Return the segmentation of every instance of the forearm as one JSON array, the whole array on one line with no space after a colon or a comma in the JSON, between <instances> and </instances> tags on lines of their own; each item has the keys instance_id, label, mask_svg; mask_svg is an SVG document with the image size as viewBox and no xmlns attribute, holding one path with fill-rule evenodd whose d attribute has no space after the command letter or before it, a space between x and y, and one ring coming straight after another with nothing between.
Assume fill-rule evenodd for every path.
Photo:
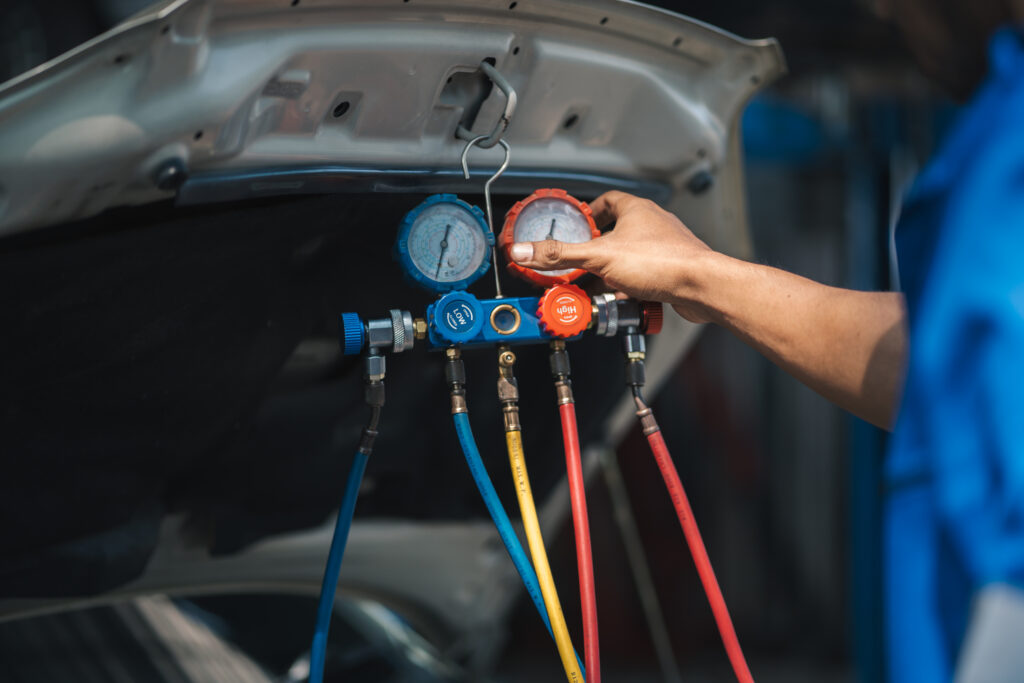
<instances>
[{"instance_id":1,"label":"forearm","mask_svg":"<svg viewBox=\"0 0 1024 683\"><path fill-rule=\"evenodd\" d=\"M891 428L899 402L908 343L903 294L888 292L864 292L834 288L776 269L715 254L708 256L698 278L689 277L682 298L699 302L710 320L726 327L796 378L841 407L878 426Z\"/></svg>"},{"instance_id":2,"label":"forearm","mask_svg":"<svg viewBox=\"0 0 1024 683\"><path fill-rule=\"evenodd\" d=\"M567 243L553 241L514 244L509 253L515 262L534 269L583 268L599 276L609 287L635 297L671 303L687 319L697 322L716 322L730 329L784 369L833 402L867 420L887 428L892 424L902 386L907 343L904 297L896 293L866 293L829 287L773 268L740 261L712 251L675 216L649 201L613 190L590 204L597 223L604 225L614 221L616 228L589 242Z\"/></svg>"}]
</instances>

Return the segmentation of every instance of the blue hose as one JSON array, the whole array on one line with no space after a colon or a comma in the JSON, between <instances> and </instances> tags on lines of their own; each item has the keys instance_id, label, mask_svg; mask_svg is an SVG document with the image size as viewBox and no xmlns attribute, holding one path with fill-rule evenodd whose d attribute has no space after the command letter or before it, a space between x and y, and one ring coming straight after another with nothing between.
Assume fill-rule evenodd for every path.
<instances>
[{"instance_id":1,"label":"blue hose","mask_svg":"<svg viewBox=\"0 0 1024 683\"><path fill-rule=\"evenodd\" d=\"M535 571L526 553L496 492L482 460L473 435L467 413L455 413L453 416L457 435L471 473L504 545L550 635L553 635L546 607ZM576 656L581 672L585 673L582 662L577 652Z\"/></svg>"},{"instance_id":2,"label":"blue hose","mask_svg":"<svg viewBox=\"0 0 1024 683\"><path fill-rule=\"evenodd\" d=\"M322 683L329 626L333 610L335 593L343 557L355 509L356 501L369 455L360 450L356 453L339 510L324 576L318 605L317 618L310 659L310 683Z\"/></svg>"}]
</instances>

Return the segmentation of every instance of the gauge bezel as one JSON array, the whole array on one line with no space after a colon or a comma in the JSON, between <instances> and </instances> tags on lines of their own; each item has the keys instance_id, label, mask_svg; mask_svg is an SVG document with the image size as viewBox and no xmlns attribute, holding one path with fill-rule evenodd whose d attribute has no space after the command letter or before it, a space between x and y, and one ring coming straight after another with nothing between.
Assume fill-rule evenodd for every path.
<instances>
[{"instance_id":1,"label":"gauge bezel","mask_svg":"<svg viewBox=\"0 0 1024 683\"><path fill-rule=\"evenodd\" d=\"M399 263L406 277L415 284L429 291L440 294L452 291L465 290L488 271L491 265L491 249L495 243L495 237L488 227L485 215L481 209L459 198L453 194L444 193L430 196L407 213L400 224L394 251L394 257ZM445 203L454 204L465 210L473 217L485 240L484 258L480 266L467 277L456 281L442 282L421 271L416 265L409 250L409 236L416 221L425 210L436 205Z\"/></svg>"},{"instance_id":2,"label":"gauge bezel","mask_svg":"<svg viewBox=\"0 0 1024 683\"><path fill-rule=\"evenodd\" d=\"M565 190L554 188L544 188L537 190L527 197L513 205L506 214L505 221L499 236L498 243L507 260L507 270L514 275L541 287L548 287L559 284L569 284L587 272L582 269L576 269L562 275L551 276L515 263L511 258L509 250L514 242L514 229L515 223L521 213L528 205L537 200L547 198L561 199L575 206L584 216L591 230L591 239L599 237L601 233L597 228L588 204L568 194Z\"/></svg>"}]
</instances>

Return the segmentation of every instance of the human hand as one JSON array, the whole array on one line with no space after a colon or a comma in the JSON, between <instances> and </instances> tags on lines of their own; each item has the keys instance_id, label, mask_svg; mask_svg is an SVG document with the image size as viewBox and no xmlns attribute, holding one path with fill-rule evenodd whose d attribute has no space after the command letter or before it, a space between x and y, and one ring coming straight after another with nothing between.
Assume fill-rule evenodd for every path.
<instances>
[{"instance_id":1,"label":"human hand","mask_svg":"<svg viewBox=\"0 0 1024 683\"><path fill-rule=\"evenodd\" d=\"M638 299L664 302L672 305L679 314L693 322L708 322L712 317L699 298L702 269L719 255L698 238L675 216L651 201L617 191L611 191L600 196L590 204L598 228L615 222L614 229L593 240L582 243L569 243L552 240L512 244L509 255L517 264L540 270L568 268L582 268L598 276L610 287Z\"/></svg>"}]
</instances>

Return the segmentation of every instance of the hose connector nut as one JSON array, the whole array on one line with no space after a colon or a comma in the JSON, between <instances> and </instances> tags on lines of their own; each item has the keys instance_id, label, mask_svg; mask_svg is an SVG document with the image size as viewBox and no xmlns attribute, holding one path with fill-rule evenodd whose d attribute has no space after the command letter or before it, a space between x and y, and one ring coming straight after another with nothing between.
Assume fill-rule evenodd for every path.
<instances>
[{"instance_id":1,"label":"hose connector nut","mask_svg":"<svg viewBox=\"0 0 1024 683\"><path fill-rule=\"evenodd\" d=\"M594 333L599 336L604 336L611 337L616 335L619 326L618 319L618 308L614 293L604 293L593 296L592 303L592 315L595 322L594 327Z\"/></svg>"},{"instance_id":2,"label":"hose connector nut","mask_svg":"<svg viewBox=\"0 0 1024 683\"><path fill-rule=\"evenodd\" d=\"M371 382L381 382L385 378L386 372L386 364L385 357L376 353L372 353L365 356L364 373L367 380Z\"/></svg>"},{"instance_id":3,"label":"hose connector nut","mask_svg":"<svg viewBox=\"0 0 1024 683\"><path fill-rule=\"evenodd\" d=\"M641 415L639 410L637 413L640 419L643 435L648 436L657 432L660 431L660 427L657 423L649 407L647 410L647 414Z\"/></svg>"},{"instance_id":4,"label":"hose connector nut","mask_svg":"<svg viewBox=\"0 0 1024 683\"><path fill-rule=\"evenodd\" d=\"M626 382L628 386L641 387L645 385L645 363L641 360L630 360L626 366Z\"/></svg>"},{"instance_id":5,"label":"hose connector nut","mask_svg":"<svg viewBox=\"0 0 1024 683\"><path fill-rule=\"evenodd\" d=\"M503 407L503 419L505 432L522 431L518 407L512 403Z\"/></svg>"},{"instance_id":6,"label":"hose connector nut","mask_svg":"<svg viewBox=\"0 0 1024 683\"><path fill-rule=\"evenodd\" d=\"M574 398L571 386L571 382L566 378L555 383L557 403L558 406L574 403Z\"/></svg>"},{"instance_id":7,"label":"hose connector nut","mask_svg":"<svg viewBox=\"0 0 1024 683\"><path fill-rule=\"evenodd\" d=\"M643 358L646 351L646 347L645 338L634 329L623 338L623 342L624 350L628 357L635 357L631 354L640 354L637 358Z\"/></svg>"},{"instance_id":8,"label":"hose connector nut","mask_svg":"<svg viewBox=\"0 0 1024 683\"><path fill-rule=\"evenodd\" d=\"M369 381L365 384L364 391L364 398L367 405L373 407L379 408L383 407L385 400L385 386L383 381Z\"/></svg>"},{"instance_id":9,"label":"hose connector nut","mask_svg":"<svg viewBox=\"0 0 1024 683\"><path fill-rule=\"evenodd\" d=\"M445 379L447 384L461 387L465 385L467 381L464 362L457 356L448 358L445 363Z\"/></svg>"},{"instance_id":10,"label":"hose connector nut","mask_svg":"<svg viewBox=\"0 0 1024 683\"><path fill-rule=\"evenodd\" d=\"M414 322L410 312L396 309L389 310L392 328L393 352L398 353L412 349L414 344Z\"/></svg>"},{"instance_id":11,"label":"hose connector nut","mask_svg":"<svg viewBox=\"0 0 1024 683\"><path fill-rule=\"evenodd\" d=\"M464 393L455 393L453 392L450 397L451 401L451 413L453 414L468 413L467 401Z\"/></svg>"},{"instance_id":12,"label":"hose connector nut","mask_svg":"<svg viewBox=\"0 0 1024 683\"><path fill-rule=\"evenodd\" d=\"M549 364L552 375L557 379L566 378L571 374L571 368L568 354L563 344L560 349L553 348L552 352L549 355Z\"/></svg>"}]
</instances>

